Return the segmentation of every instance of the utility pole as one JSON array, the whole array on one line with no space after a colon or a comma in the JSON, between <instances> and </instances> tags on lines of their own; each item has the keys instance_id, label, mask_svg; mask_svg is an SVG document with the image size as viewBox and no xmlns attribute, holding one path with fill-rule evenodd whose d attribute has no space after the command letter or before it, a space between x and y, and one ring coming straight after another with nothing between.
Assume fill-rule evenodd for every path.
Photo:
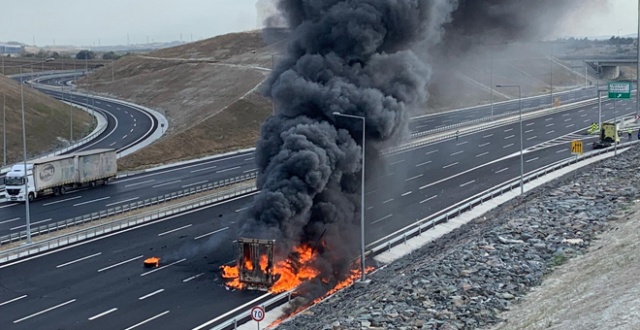
<instances>
[{"instance_id":1,"label":"utility pole","mask_svg":"<svg viewBox=\"0 0 640 330\"><path fill-rule=\"evenodd\" d=\"M30 219L29 198L29 194L27 178L27 158L26 137L25 118L24 99L23 86L24 84L22 74L22 67L20 67L20 75L21 73L20 83L22 118L23 152L24 161L23 162L24 166L23 173L25 196L24 194L25 206L26 230L27 240L27 244L31 244L31 228Z\"/></svg>"}]
</instances>

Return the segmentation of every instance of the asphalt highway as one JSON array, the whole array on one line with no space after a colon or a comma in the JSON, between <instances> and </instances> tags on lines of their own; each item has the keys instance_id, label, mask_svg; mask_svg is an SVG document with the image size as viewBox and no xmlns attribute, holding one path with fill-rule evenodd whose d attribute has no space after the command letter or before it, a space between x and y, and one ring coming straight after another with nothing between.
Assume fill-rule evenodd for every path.
<instances>
[{"instance_id":1,"label":"asphalt highway","mask_svg":"<svg viewBox=\"0 0 640 330\"><path fill-rule=\"evenodd\" d=\"M263 293L230 291L223 286L217 269L232 260L234 247L231 243L235 224L253 198L249 196L228 201L187 214L147 224L141 227L83 243L17 263L0 266L0 328L5 329L55 328L60 329L194 329L217 316L260 297ZM507 180L517 178L519 174L519 127L518 123L467 135L396 154L388 158L388 165L373 172L367 180L367 242L372 242L415 221ZM569 157L569 140L586 137L576 133L593 121L597 112L591 106L524 121L524 136L527 149L525 156L525 173ZM150 256L162 256L162 267L151 270L142 267L142 260ZM631 101L618 104L619 115L634 112ZM607 119L612 116L610 104L606 104L604 114Z\"/></svg>"},{"instance_id":2,"label":"asphalt highway","mask_svg":"<svg viewBox=\"0 0 640 330\"><path fill-rule=\"evenodd\" d=\"M31 203L31 219L33 225L43 225L131 203L189 188L251 173L256 170L255 162L252 152L239 154L210 160L200 161L192 164L172 167L116 180L108 186L76 191L63 196L47 197ZM453 160L452 165L439 171L438 175L445 174L450 171L459 172L473 167L485 159L496 159L519 150L519 127L511 125L506 133L496 129L486 132L486 141L476 146L460 141L461 145L457 148L440 152L437 159L418 161L415 168L404 168L400 171L411 178L421 173L430 166L436 166L438 161ZM552 139L558 138L569 133L579 131L592 122L597 122L597 105L591 105L525 122L524 146L528 148ZM0 204L0 236L25 230L24 208L15 203ZM396 163L406 167L410 162L401 155L392 155L389 159L390 168L397 167ZM613 118L612 109L612 101L606 101L603 106L604 119ZM632 104L619 102L619 115L631 112ZM477 159L468 159L473 150L483 150ZM492 146L499 145L502 141L501 149L497 150ZM417 158L415 151L411 157Z\"/></svg>"}]
</instances>

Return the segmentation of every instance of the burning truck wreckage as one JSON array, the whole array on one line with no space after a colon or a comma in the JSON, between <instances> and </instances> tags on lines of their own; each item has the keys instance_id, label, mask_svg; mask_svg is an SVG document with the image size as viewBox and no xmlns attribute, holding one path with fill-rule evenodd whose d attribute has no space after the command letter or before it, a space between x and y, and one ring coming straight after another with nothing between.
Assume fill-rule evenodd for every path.
<instances>
[{"instance_id":1,"label":"burning truck wreckage","mask_svg":"<svg viewBox=\"0 0 640 330\"><path fill-rule=\"evenodd\" d=\"M531 36L527 26L540 23L527 21L543 15L552 4L555 9L550 19L555 19L579 2L575 0L514 1L500 0L277 0L277 7L281 15L273 19L289 27L288 46L264 84L264 94L274 102L274 112L262 124L255 157L259 173L256 183L258 190L252 205L239 215L236 241L237 259L234 265L221 266L221 274L229 288L267 291L278 294L295 288L307 306L350 284L359 277L361 189L363 166L367 168L366 175L374 178L376 169L384 168L382 149L397 145L409 136L408 120L428 99L428 84L435 67L445 67L452 57L473 53L470 43L492 35L504 42ZM422 50L420 59L414 52L415 48ZM366 155L362 154L366 143Z\"/></svg>"},{"instance_id":2,"label":"burning truck wreckage","mask_svg":"<svg viewBox=\"0 0 640 330\"><path fill-rule=\"evenodd\" d=\"M237 260L234 266L222 266L222 274L230 288L261 290L278 293L294 289L309 303L350 284L362 274L359 266L361 177L363 169L363 143L366 143L366 165L370 166L382 160L380 149L398 142L408 135L408 121L410 109L426 102L428 67L409 50L411 43L418 40L428 26L429 1L370 1L282 0L277 3L291 31L287 52L276 66L266 83L265 94L275 103L274 113L262 124L260 138L256 147L256 161L259 172L256 185L259 191L249 209L240 215L237 245Z\"/></svg>"}]
</instances>

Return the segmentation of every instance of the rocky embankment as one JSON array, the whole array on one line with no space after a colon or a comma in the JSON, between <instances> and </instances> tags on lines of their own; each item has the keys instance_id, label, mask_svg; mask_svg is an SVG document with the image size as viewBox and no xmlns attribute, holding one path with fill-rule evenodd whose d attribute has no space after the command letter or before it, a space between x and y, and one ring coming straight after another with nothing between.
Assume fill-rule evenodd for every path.
<instances>
[{"instance_id":1,"label":"rocky embankment","mask_svg":"<svg viewBox=\"0 0 640 330\"><path fill-rule=\"evenodd\" d=\"M597 163L529 192L522 198L517 198L416 252L381 269L371 276L372 283L366 288L350 287L277 327L282 330L301 329L471 329L488 328L502 322L501 313L510 309L533 287L538 286L554 269L573 257L585 253L597 235L609 230L609 221L617 220L632 212L629 207L639 195L640 170L636 164L640 156L640 148L635 148L610 159Z\"/></svg>"}]
</instances>

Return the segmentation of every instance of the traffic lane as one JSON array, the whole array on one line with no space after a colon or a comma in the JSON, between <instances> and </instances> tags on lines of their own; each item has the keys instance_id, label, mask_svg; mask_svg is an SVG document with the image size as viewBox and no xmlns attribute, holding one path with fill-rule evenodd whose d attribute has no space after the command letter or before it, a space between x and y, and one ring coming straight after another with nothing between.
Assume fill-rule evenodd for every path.
<instances>
[{"instance_id":1,"label":"traffic lane","mask_svg":"<svg viewBox=\"0 0 640 330\"><path fill-rule=\"evenodd\" d=\"M0 278L6 279L8 284L4 286L13 289L24 280L24 272L37 271L40 275L28 278L30 283L42 283L37 293L40 296L58 297L58 301L66 299L75 299L79 302L90 302L94 299L104 305L90 310L80 309L61 316L61 321L81 324L82 318L101 313L116 305L126 310L133 309L140 312L131 314L129 321L126 315L119 315L119 321L125 320L121 327L131 326L147 313L141 312L141 308L127 306L127 302L144 300L153 301L155 305L168 305L177 304L186 310L183 320L189 319L191 311L202 308L204 317L200 320L193 317L194 326L208 320L211 313L217 313L219 308L225 309L230 301L240 304L256 297L255 293L246 292L239 295L233 294L225 288L219 277L219 266L233 259L235 249L231 243L229 237L225 238L227 248L208 246L195 255L185 255L189 260L163 269L172 259L162 263L160 268L150 270L142 267L141 258L119 265L121 260L149 249L156 249L149 255L160 255L164 257L163 253L186 250L183 242L203 236L202 232L212 230L210 212L199 211L189 216L181 217L184 222L195 222L194 226L182 231L170 231L174 224L169 225L160 223L136 230L149 231L148 235L140 236L139 232L133 233L123 233L109 239L117 242L103 243L99 240L75 251L67 250L12 266L0 270ZM25 312L19 303L7 305L17 309L23 313L36 313L51 306L54 301L47 301L43 304L31 307ZM233 210L242 206L244 202L229 202L220 210L214 211L223 214L236 214ZM90 258L84 255L88 251L94 254L103 248L112 250ZM231 224L233 216L217 220L218 225ZM141 298L159 290L163 289L162 294L153 297ZM190 296L197 293L201 295L200 300ZM210 234L201 239L211 239L215 234ZM70 315L77 315L81 318L75 321ZM183 285L192 285L191 289L185 289ZM118 256L104 260L111 254ZM66 296L58 293L72 292ZM7 268L12 270L11 274L7 274ZM13 311L8 309L9 314L14 315ZM104 292L98 288L108 288ZM28 267L33 261L37 264ZM23 295L24 291L14 293ZM95 273L103 268L104 272ZM157 242L159 236L163 242ZM22 302L31 302L27 298ZM30 327L36 323L27 323ZM110 329L115 325L110 322ZM176 255L173 260L182 256ZM50 317L48 322L56 318ZM7 315L3 309L2 315ZM156 251L161 248L164 252ZM52 270L55 263L57 268ZM217 297L214 301L210 297Z\"/></svg>"},{"instance_id":2,"label":"traffic lane","mask_svg":"<svg viewBox=\"0 0 640 330\"><path fill-rule=\"evenodd\" d=\"M44 197L30 203L31 223L32 227L45 225L85 215L102 210L119 207L138 202L142 202L146 199L170 194L178 191L192 189L207 184L222 181L230 176L237 177L254 171L253 165L235 166L231 172L223 169L213 173L203 171L195 173L184 179L174 177L156 181L155 179L136 181L124 181L119 184L112 184L90 188L85 188L73 191L61 196ZM0 217L0 235L5 235L26 230L24 214L24 207L15 207L18 205L12 205L3 210Z\"/></svg>"},{"instance_id":3,"label":"traffic lane","mask_svg":"<svg viewBox=\"0 0 640 330\"><path fill-rule=\"evenodd\" d=\"M401 187L396 181L401 178L406 182L423 179L426 173L437 173L437 176L444 177L472 168L480 164L507 156L520 150L520 126L518 122L508 125L494 128L464 136L454 139L420 147L409 151L396 154L388 158L388 163L372 175L381 176L390 176L400 172L401 177L394 177L392 185L386 180L373 181L367 188L367 194L378 191L389 194L395 194L392 187ZM541 143L567 135L588 126L586 123L597 119L597 113L589 114L586 108L581 108L576 110L523 121L523 144L525 148L530 148ZM389 196L379 197L388 201ZM547 126L551 124L556 127ZM587 117L583 117L585 112Z\"/></svg>"},{"instance_id":4,"label":"traffic lane","mask_svg":"<svg viewBox=\"0 0 640 330\"><path fill-rule=\"evenodd\" d=\"M519 110L517 98L507 103L495 103L492 110L491 105L486 105L470 108L463 111L451 112L447 112L413 120L410 124L411 131L422 131L446 126L476 119L490 117L493 111L493 115L499 115ZM570 100L577 101L597 97L594 87L583 90L566 92L561 92L554 95L560 96L561 102L566 102ZM526 98L522 100L523 109L530 108L537 108L551 104L549 94L530 98Z\"/></svg>"},{"instance_id":5,"label":"traffic lane","mask_svg":"<svg viewBox=\"0 0 640 330\"><path fill-rule=\"evenodd\" d=\"M219 182L230 176L234 177L248 174L246 172L255 170L249 164L230 171L210 174L203 172L184 179L166 178L162 181L123 182L119 185L111 184L103 187L85 188L69 192L65 195L45 197L30 203L31 223L32 227L45 225L85 215L102 210L120 207L133 203L142 202L146 199L170 194L182 190L187 190L210 183ZM24 207L18 207L24 204L11 204L3 206L0 218L0 235L5 235L26 230L24 214ZM143 186L153 184L151 187Z\"/></svg>"},{"instance_id":6,"label":"traffic lane","mask_svg":"<svg viewBox=\"0 0 640 330\"><path fill-rule=\"evenodd\" d=\"M450 206L455 202L464 200L492 188L499 183L518 178L520 174L520 159L518 155L490 165L480 167L472 171L451 178L443 182L421 189L420 182L406 189L405 196L398 196L396 204L385 204L367 205L367 242L375 241L391 233L399 230L415 222ZM562 146L558 146L526 154L524 158L524 166L525 174L553 163L571 157L569 149Z\"/></svg>"},{"instance_id":7,"label":"traffic lane","mask_svg":"<svg viewBox=\"0 0 640 330\"><path fill-rule=\"evenodd\" d=\"M79 149L86 150L89 148L111 148L120 149L129 146L143 137L149 134L154 124L154 120L145 112L126 106L99 100L89 97L74 95L65 95L65 99L91 107L98 108L109 113L117 118L117 127L112 134L112 138L85 146ZM62 98L61 94L55 92L57 98Z\"/></svg>"}]
</instances>

